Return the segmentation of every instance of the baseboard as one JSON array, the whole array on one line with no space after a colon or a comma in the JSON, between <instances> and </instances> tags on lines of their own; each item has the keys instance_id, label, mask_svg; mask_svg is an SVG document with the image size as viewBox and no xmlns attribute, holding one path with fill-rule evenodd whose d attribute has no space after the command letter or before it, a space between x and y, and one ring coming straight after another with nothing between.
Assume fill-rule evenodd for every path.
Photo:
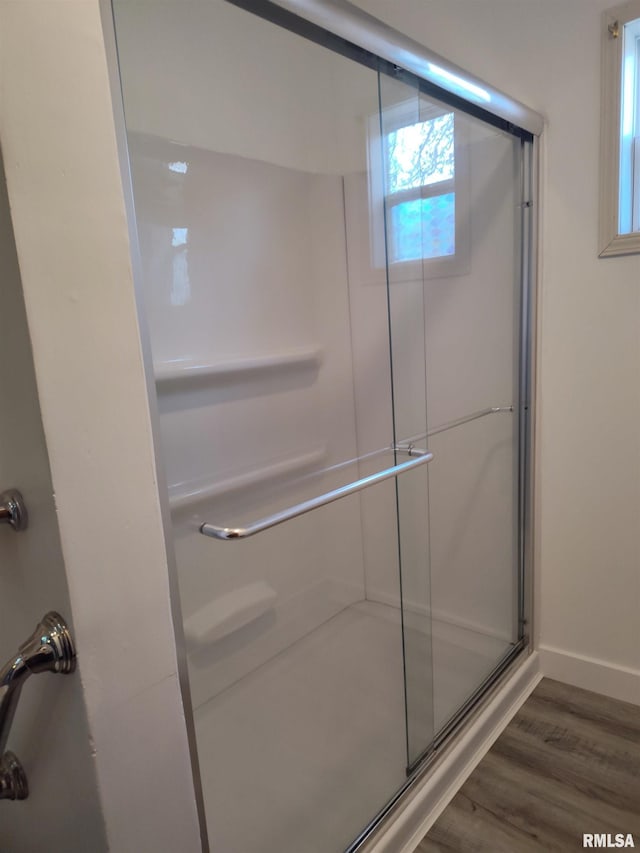
<instances>
[{"instance_id":1,"label":"baseboard","mask_svg":"<svg viewBox=\"0 0 640 853\"><path fill-rule=\"evenodd\" d=\"M541 646L539 649L540 667L544 676L551 678L585 689L606 695L612 698L640 705L640 670L617 666L608 662L575 654L554 648Z\"/></svg>"},{"instance_id":2,"label":"baseboard","mask_svg":"<svg viewBox=\"0 0 640 853\"><path fill-rule=\"evenodd\" d=\"M534 652L528 656L510 676L506 683L498 689L461 735L443 751L442 757L416 786L392 815L383 824L369 843L362 848L362 853L412 853L428 831L537 685L541 679L538 654Z\"/></svg>"}]
</instances>

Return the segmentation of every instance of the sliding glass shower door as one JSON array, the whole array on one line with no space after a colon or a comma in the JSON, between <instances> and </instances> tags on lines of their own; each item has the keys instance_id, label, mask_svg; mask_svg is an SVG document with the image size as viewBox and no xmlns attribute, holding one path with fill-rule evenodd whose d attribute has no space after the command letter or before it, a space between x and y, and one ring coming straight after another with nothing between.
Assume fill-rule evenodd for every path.
<instances>
[{"instance_id":1,"label":"sliding glass shower door","mask_svg":"<svg viewBox=\"0 0 640 853\"><path fill-rule=\"evenodd\" d=\"M372 158L373 184L379 183L378 197L371 203L380 205L382 213L389 323L389 340L392 375L394 442L398 452L417 456L430 451L427 438L428 400L423 258L426 251L423 189L432 177L428 163L440 157L446 161L448 154L430 139L417 90L380 73L379 78L380 106L377 127L373 138L376 150ZM407 767L430 749L435 735L431 598L431 531L429 501L429 482L432 462L396 480L396 506L398 521L406 717Z\"/></svg>"},{"instance_id":2,"label":"sliding glass shower door","mask_svg":"<svg viewBox=\"0 0 640 853\"><path fill-rule=\"evenodd\" d=\"M181 616L204 811L212 849L232 853L336 853L349 848L407 781L416 765L435 748L488 679L518 649L522 471L520 286L523 142L518 138L435 100L399 69L308 27L304 37L223 0L113 0L138 238L144 315L151 342L158 426L179 592L174 603Z\"/></svg>"},{"instance_id":3,"label":"sliding glass shower door","mask_svg":"<svg viewBox=\"0 0 640 853\"><path fill-rule=\"evenodd\" d=\"M380 174L386 260L393 383L394 442L405 453L433 452L432 463L397 480L409 768L426 755L493 671L517 648L521 635L518 621L519 583L520 399L520 290L523 148L520 140L420 93L418 86L381 74L378 150L372 160Z\"/></svg>"}]
</instances>

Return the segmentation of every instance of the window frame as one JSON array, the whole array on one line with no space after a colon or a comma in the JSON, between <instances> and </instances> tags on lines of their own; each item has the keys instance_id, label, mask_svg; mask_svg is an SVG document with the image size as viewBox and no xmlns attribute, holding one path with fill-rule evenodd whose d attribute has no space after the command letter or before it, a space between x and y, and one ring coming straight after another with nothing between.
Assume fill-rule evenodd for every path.
<instances>
[{"instance_id":1,"label":"window frame","mask_svg":"<svg viewBox=\"0 0 640 853\"><path fill-rule=\"evenodd\" d=\"M624 26L640 18L640 0L632 0L624 4L607 10L603 13L602 42L601 121L600 213L599 236L599 254L601 258L640 253L640 230L620 234L620 182L622 151L622 80L624 56ZM640 177L636 176L632 204L640 211ZM640 145L636 142L636 164L640 153ZM636 71L636 82L640 85L640 67ZM625 157L633 156L632 150Z\"/></svg>"},{"instance_id":2,"label":"window frame","mask_svg":"<svg viewBox=\"0 0 640 853\"><path fill-rule=\"evenodd\" d=\"M409 281L462 275L470 271L470 197L467 140L463 121L459 120L454 109L444 105L413 99L385 108L385 133L448 114L454 114L454 178L423 185L418 188L397 191L391 195L399 201L440 196L455 193L455 250L453 254L403 261L389 261L389 271L393 281ZM385 185L386 166L383 162L383 148L385 141L382 137L379 113L368 118L368 165L371 220L370 225L371 266L375 269L385 269L384 247L387 241L375 235L385 235L385 209L388 217L390 209Z\"/></svg>"}]
</instances>

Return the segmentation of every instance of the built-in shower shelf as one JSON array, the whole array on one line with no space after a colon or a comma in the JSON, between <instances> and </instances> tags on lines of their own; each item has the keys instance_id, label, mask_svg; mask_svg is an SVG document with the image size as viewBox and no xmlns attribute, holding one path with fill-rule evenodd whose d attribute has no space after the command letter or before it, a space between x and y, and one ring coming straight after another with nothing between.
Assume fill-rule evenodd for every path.
<instances>
[{"instance_id":1,"label":"built-in shower shelf","mask_svg":"<svg viewBox=\"0 0 640 853\"><path fill-rule=\"evenodd\" d=\"M198 362L180 359L157 363L154 369L156 385L161 389L165 386L196 380L211 383L239 380L255 374L301 369L318 369L322 361L322 350L318 347L312 347L261 355L246 356L215 362Z\"/></svg>"},{"instance_id":2,"label":"built-in shower shelf","mask_svg":"<svg viewBox=\"0 0 640 853\"><path fill-rule=\"evenodd\" d=\"M274 606L277 599L276 591L267 583L261 580L238 588L208 601L195 612L184 620L184 632L190 651L196 651L230 635L235 631L258 619Z\"/></svg>"},{"instance_id":3,"label":"built-in shower shelf","mask_svg":"<svg viewBox=\"0 0 640 853\"><path fill-rule=\"evenodd\" d=\"M325 446L307 453L277 461L267 466L262 467L222 480L181 483L169 486L169 502L172 513L177 513L201 503L229 494L262 485L300 473L316 469L325 461L327 453Z\"/></svg>"}]
</instances>

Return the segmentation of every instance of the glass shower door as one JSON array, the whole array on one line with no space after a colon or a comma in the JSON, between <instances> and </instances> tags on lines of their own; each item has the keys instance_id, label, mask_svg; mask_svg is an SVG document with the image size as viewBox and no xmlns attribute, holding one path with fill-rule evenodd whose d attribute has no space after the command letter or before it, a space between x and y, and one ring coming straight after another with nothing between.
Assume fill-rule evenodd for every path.
<instances>
[{"instance_id":1,"label":"glass shower door","mask_svg":"<svg viewBox=\"0 0 640 853\"><path fill-rule=\"evenodd\" d=\"M384 212L395 441L400 453L434 452L432 463L397 479L397 506L399 531L407 725L407 761L410 768L431 749L472 696L518 645L518 515L520 484L519 374L520 368L520 229L522 192L520 140L420 93L415 85L381 74L378 161Z\"/></svg>"},{"instance_id":2,"label":"glass shower door","mask_svg":"<svg viewBox=\"0 0 640 853\"><path fill-rule=\"evenodd\" d=\"M222 0L113 1L140 254L140 286L152 350L159 429L179 595L204 811L213 849L239 853L339 853L385 807L471 697L516 646L519 482L518 279L520 141L425 96L382 61L354 62L345 45L337 53Z\"/></svg>"},{"instance_id":3,"label":"glass shower door","mask_svg":"<svg viewBox=\"0 0 640 853\"><path fill-rule=\"evenodd\" d=\"M370 262L370 214L382 222L382 196L370 196L372 127L379 127L378 73L221 0L151 2L116 0L114 8L141 264L141 287L154 364L160 443L166 478L204 811L212 848L227 853L338 853L350 844L406 781L406 760L396 484L392 476L300 515L295 508L399 465L422 462L394 449L384 235L372 268ZM225 530L253 530L255 535L215 536ZM277 526L260 522L278 515Z\"/></svg>"},{"instance_id":4,"label":"glass shower door","mask_svg":"<svg viewBox=\"0 0 640 853\"><path fill-rule=\"evenodd\" d=\"M402 82L379 75L380 111L375 153L372 157L372 172L380 175L379 202L383 219L389 324L389 339L393 394L393 427L397 461L427 452L427 386L423 267L423 187L429 178L424 156L428 135L418 92ZM434 738L430 571L429 470L431 463L397 478L396 491L405 685L407 763L409 767L430 748Z\"/></svg>"}]
</instances>

